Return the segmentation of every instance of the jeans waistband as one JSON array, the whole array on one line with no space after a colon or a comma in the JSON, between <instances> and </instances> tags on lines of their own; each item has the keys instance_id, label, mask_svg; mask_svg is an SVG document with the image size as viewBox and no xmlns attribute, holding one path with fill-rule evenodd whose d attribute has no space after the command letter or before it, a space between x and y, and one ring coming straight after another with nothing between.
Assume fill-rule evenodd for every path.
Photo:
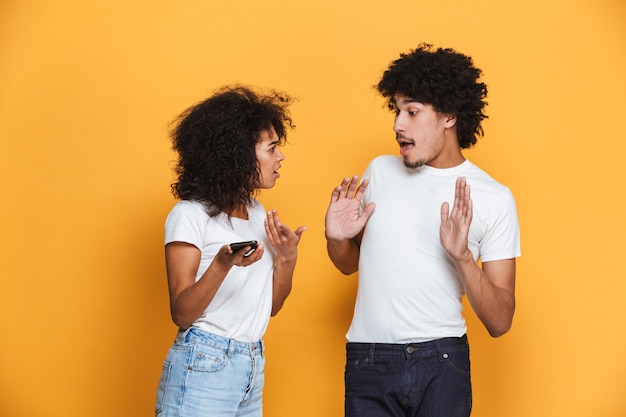
<instances>
[{"instance_id":1,"label":"jeans waistband","mask_svg":"<svg viewBox=\"0 0 626 417\"><path fill-rule=\"evenodd\" d=\"M391 353L395 352L412 353L430 351L443 352L451 349L468 346L467 334L460 337L448 337L425 342L400 344L378 343L349 342L345 345L348 352L367 352L371 354L377 352L381 353L386 352Z\"/></svg>"},{"instance_id":2,"label":"jeans waistband","mask_svg":"<svg viewBox=\"0 0 626 417\"><path fill-rule=\"evenodd\" d=\"M198 343L211 346L223 350L229 354L240 353L252 355L259 354L263 355L264 351L264 344L262 340L254 342L244 342L228 338L205 331L195 327L191 327L185 330L179 330L177 334L175 342L179 344L192 343Z\"/></svg>"}]
</instances>

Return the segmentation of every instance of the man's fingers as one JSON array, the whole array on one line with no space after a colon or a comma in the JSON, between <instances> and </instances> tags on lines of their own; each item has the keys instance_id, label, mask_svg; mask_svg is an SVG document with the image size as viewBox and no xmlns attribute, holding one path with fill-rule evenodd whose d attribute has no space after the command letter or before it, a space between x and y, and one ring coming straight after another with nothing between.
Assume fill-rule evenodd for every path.
<instances>
[{"instance_id":1,"label":"man's fingers","mask_svg":"<svg viewBox=\"0 0 626 417\"><path fill-rule=\"evenodd\" d=\"M361 212L361 216L366 222L373 212L375 208L375 203L371 202L364 207L362 214Z\"/></svg>"},{"instance_id":2,"label":"man's fingers","mask_svg":"<svg viewBox=\"0 0 626 417\"><path fill-rule=\"evenodd\" d=\"M441 206L441 219L442 223L446 222L449 218L449 204L448 202L444 202Z\"/></svg>"},{"instance_id":3,"label":"man's fingers","mask_svg":"<svg viewBox=\"0 0 626 417\"><path fill-rule=\"evenodd\" d=\"M347 189L346 196L348 198L353 198L355 193L356 188L358 183L358 179L359 179L358 175L355 175L351 178L347 178L343 181L349 180L349 184Z\"/></svg>"},{"instance_id":4,"label":"man's fingers","mask_svg":"<svg viewBox=\"0 0 626 417\"><path fill-rule=\"evenodd\" d=\"M354 197L355 199L360 200L366 189L368 184L368 180L366 179L361 182L356 191L356 193Z\"/></svg>"},{"instance_id":5,"label":"man's fingers","mask_svg":"<svg viewBox=\"0 0 626 417\"><path fill-rule=\"evenodd\" d=\"M345 197L348 189L351 182L351 178L346 176L338 186L334 188L331 194L331 203L335 202Z\"/></svg>"}]
</instances>

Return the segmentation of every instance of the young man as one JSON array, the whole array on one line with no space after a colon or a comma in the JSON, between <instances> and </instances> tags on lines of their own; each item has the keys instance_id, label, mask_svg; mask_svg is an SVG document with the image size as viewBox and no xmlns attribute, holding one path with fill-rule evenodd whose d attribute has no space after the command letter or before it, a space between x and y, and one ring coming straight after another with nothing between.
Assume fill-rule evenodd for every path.
<instances>
[{"instance_id":1,"label":"young man","mask_svg":"<svg viewBox=\"0 0 626 417\"><path fill-rule=\"evenodd\" d=\"M520 255L519 232L515 201L510 191L464 157L461 150L472 146L481 135L487 87L478 81L481 72L468 57L450 49L434 49L431 45L423 44L394 61L385 72L377 87L395 114L394 129L401 156L379 156L368 165L360 185L358 176L346 178L333 190L326 217L326 237L329 256L337 268L346 275L359 271L359 284L353 320L347 334L347 359L345 373L345 412L347 417L409 416L421 417L464 417L470 415L472 402L469 353L461 301L464 293L477 315L494 338L510 330L515 306L515 258Z\"/></svg>"}]
</instances>

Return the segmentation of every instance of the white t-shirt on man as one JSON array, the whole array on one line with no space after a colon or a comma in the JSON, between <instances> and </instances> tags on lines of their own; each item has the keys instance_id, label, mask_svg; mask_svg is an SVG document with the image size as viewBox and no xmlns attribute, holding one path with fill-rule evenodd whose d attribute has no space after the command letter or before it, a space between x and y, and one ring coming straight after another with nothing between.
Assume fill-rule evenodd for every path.
<instances>
[{"instance_id":1,"label":"white t-shirt on man","mask_svg":"<svg viewBox=\"0 0 626 417\"><path fill-rule=\"evenodd\" d=\"M456 178L464 176L470 186L473 205L473 218L469 234L469 247L475 259L484 262L520 257L519 228L515 203L512 192L468 160L453 168L439 169L428 166L412 169L405 167L400 156L380 156L372 161L362 177L370 182L362 200L363 205L374 201L376 207L365 228L360 250L358 288L353 320L346 336L349 342L384 343L402 343L421 342L447 337L459 337L466 333L466 324L462 314L463 287L454 265L440 242L440 206L445 201L449 202L451 210L454 200Z\"/></svg>"}]
</instances>

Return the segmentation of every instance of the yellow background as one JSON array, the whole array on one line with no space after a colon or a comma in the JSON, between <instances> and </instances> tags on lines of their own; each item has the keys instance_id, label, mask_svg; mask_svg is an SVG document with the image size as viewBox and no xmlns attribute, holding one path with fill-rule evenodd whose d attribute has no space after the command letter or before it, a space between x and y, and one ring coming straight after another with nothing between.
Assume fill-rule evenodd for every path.
<instances>
[{"instance_id":1,"label":"yellow background","mask_svg":"<svg viewBox=\"0 0 626 417\"><path fill-rule=\"evenodd\" d=\"M522 256L518 263L518 308L511 333L492 340L469 309L475 405L474 417L582 416L626 416L626 302L626 217L623 207L626 93L626 4L623 0L429 1L318 0L314 1L162 1L7 0L0 2L0 172L2 196L0 211L0 415L5 416L151 416L161 363L176 331L169 317L162 243L163 220L174 202L170 192L174 155L170 148L167 124L182 110L224 84L238 82L288 91L300 100L291 109L297 128L291 135L278 186L260 196L267 209L276 208L289 226L307 225L292 295L267 332L266 416L342 416L344 336L351 317L357 278L341 276L326 258L322 221L331 190L344 176L362 172L370 158L381 153L397 154L392 132L392 116L372 88L389 62L424 40L472 55L490 89L486 135L467 156L513 190L517 200L522 232Z\"/></svg>"}]
</instances>

